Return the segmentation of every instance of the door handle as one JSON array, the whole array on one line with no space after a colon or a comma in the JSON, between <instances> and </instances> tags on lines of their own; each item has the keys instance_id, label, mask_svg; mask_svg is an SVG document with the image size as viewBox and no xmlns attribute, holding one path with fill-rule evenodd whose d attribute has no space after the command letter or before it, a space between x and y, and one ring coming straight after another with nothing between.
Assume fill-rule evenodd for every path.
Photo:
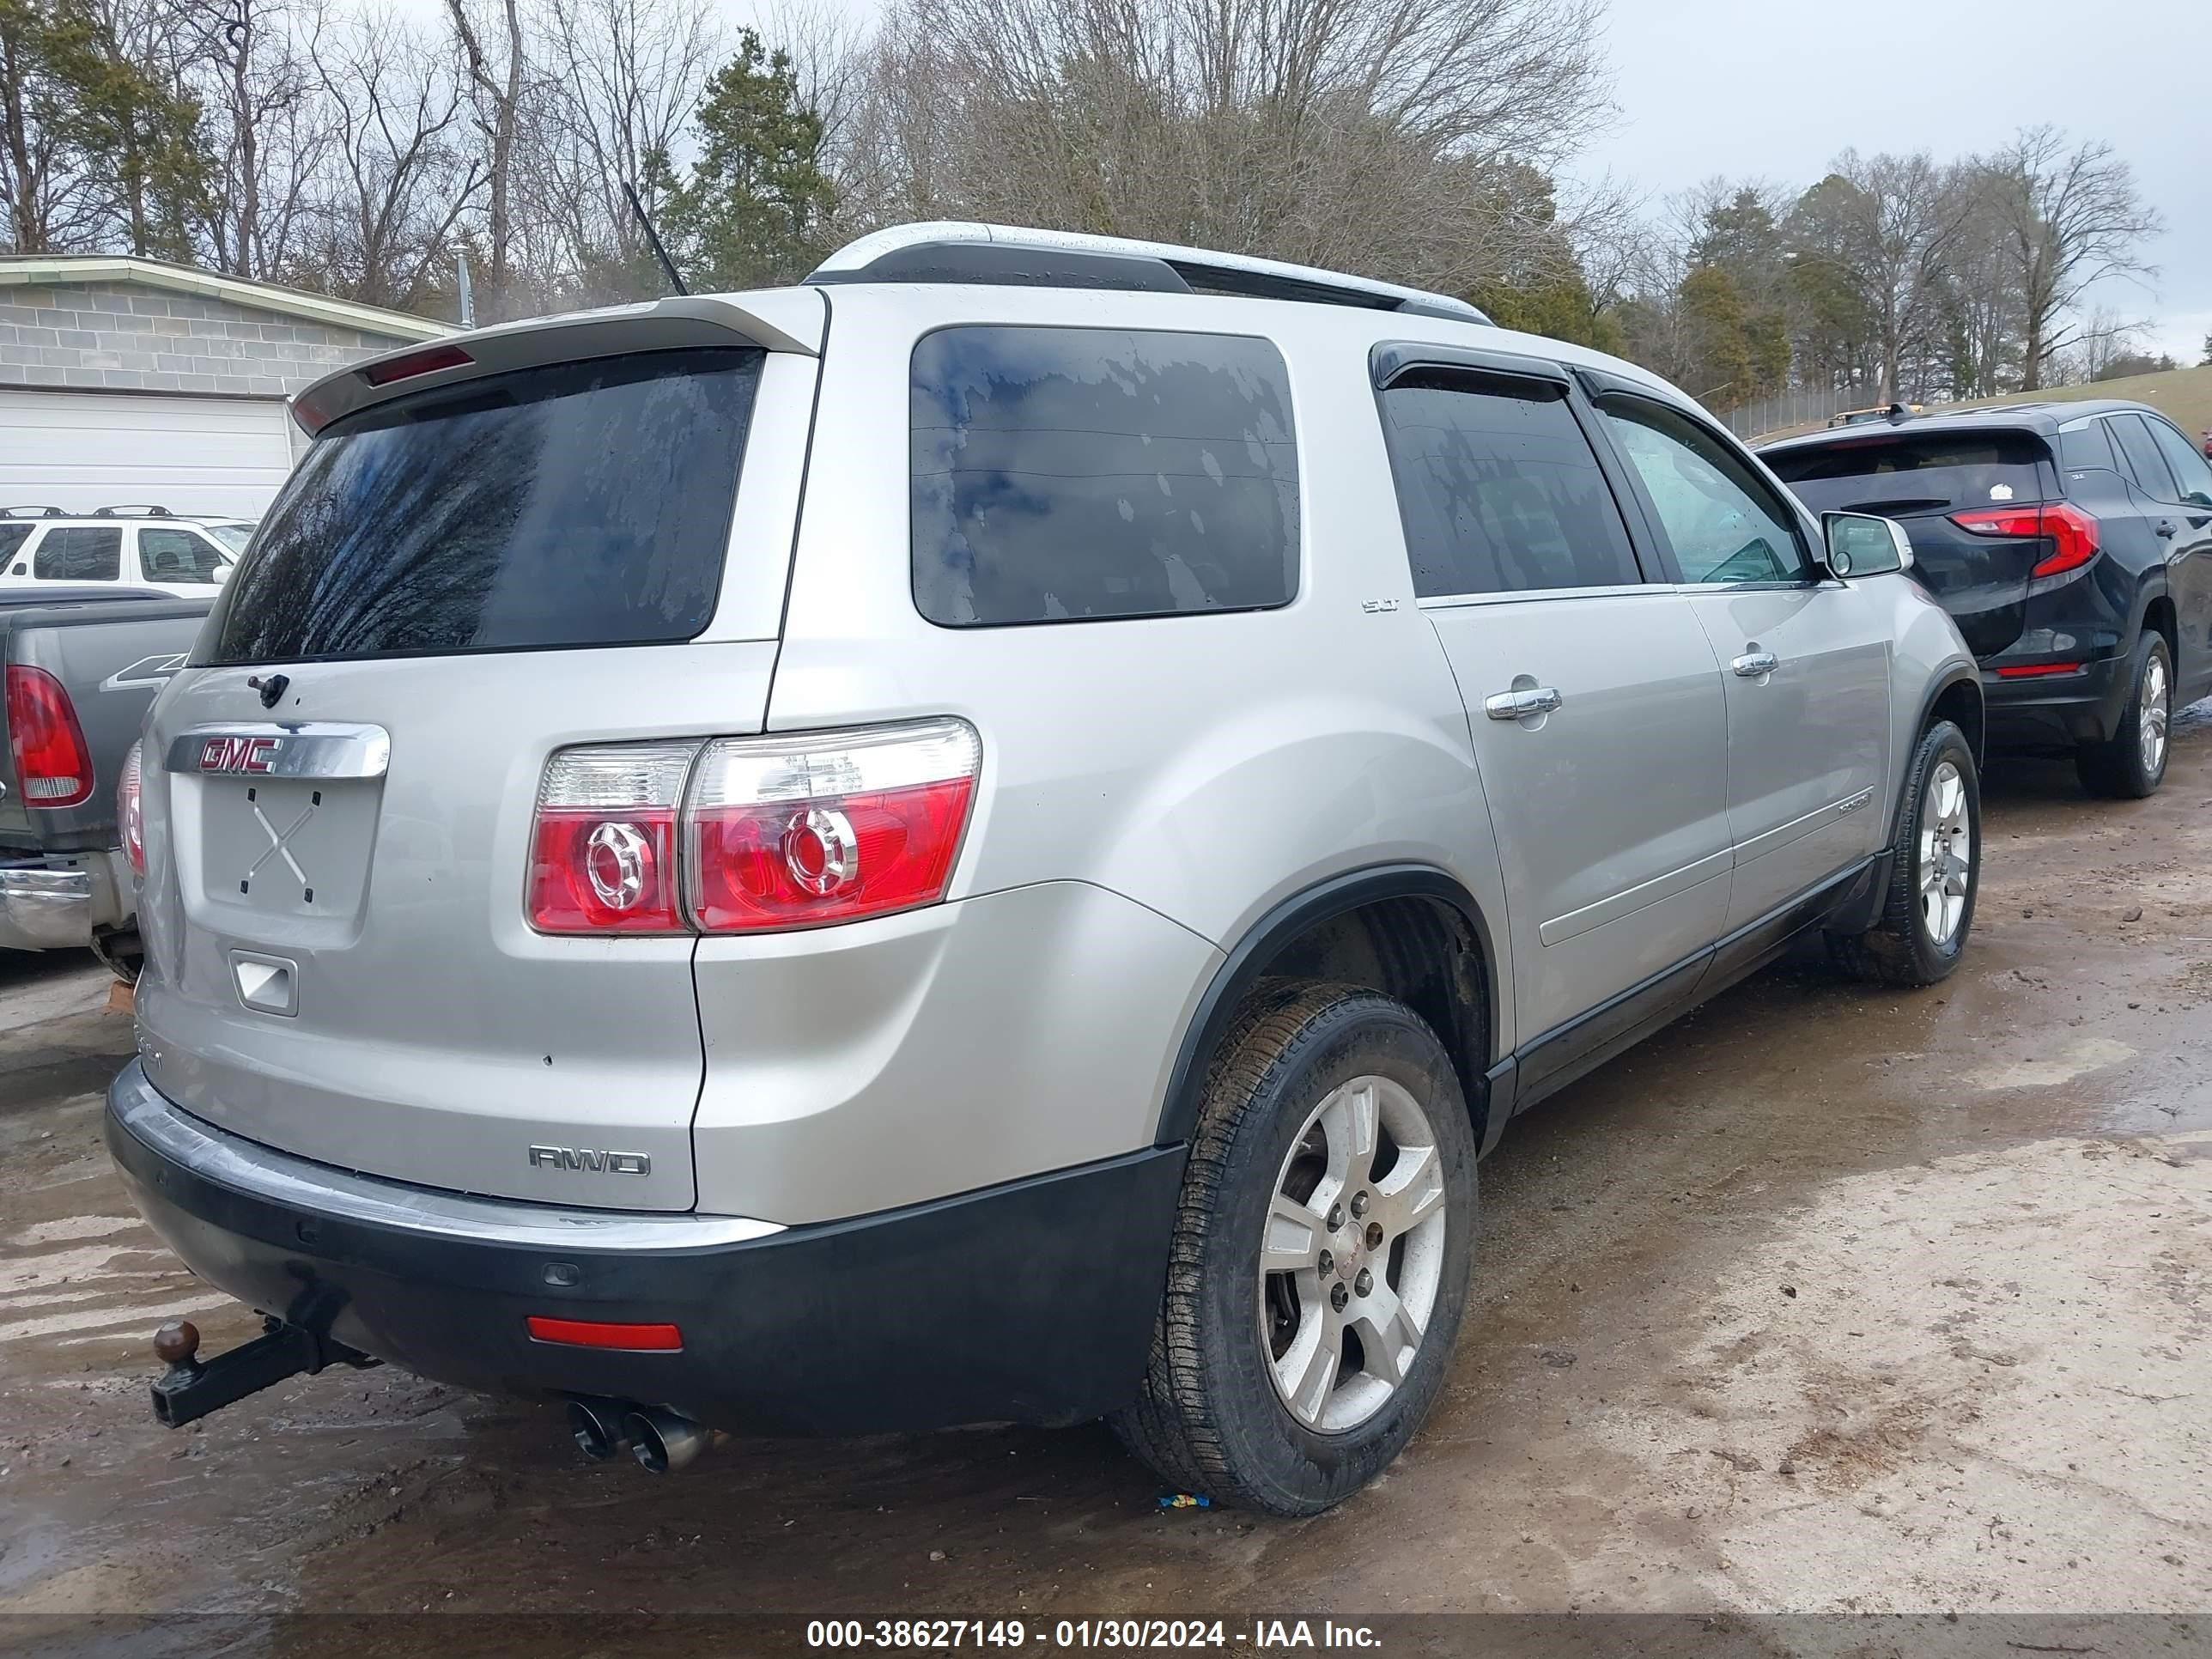
<instances>
[{"instance_id":1,"label":"door handle","mask_svg":"<svg viewBox=\"0 0 2212 1659\"><path fill-rule=\"evenodd\" d=\"M1774 653L1758 650L1737 656L1732 660L1731 666L1734 672L1740 677L1753 678L1774 673L1779 665L1779 659Z\"/></svg>"},{"instance_id":2,"label":"door handle","mask_svg":"<svg viewBox=\"0 0 2212 1659\"><path fill-rule=\"evenodd\" d=\"M1492 694L1485 700L1485 712L1489 719L1500 721L1511 721L1534 715L1546 714L1558 710L1563 704L1563 696L1556 688L1535 687Z\"/></svg>"},{"instance_id":3,"label":"door handle","mask_svg":"<svg viewBox=\"0 0 2212 1659\"><path fill-rule=\"evenodd\" d=\"M2172 539L2177 533L2177 529L2172 522L2166 520L2161 520L2155 526L2155 532L2160 538Z\"/></svg>"}]
</instances>

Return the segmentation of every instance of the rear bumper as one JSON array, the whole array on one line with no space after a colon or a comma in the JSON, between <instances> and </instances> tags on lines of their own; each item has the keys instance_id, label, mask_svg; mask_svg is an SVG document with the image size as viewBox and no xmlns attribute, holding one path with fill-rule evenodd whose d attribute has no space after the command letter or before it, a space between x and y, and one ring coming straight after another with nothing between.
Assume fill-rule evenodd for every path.
<instances>
[{"instance_id":1,"label":"rear bumper","mask_svg":"<svg viewBox=\"0 0 2212 1659\"><path fill-rule=\"evenodd\" d=\"M2108 739L2117 730L2131 692L2129 657L2113 657L2087 662L2078 672L2028 678L2002 678L1987 667L1982 672L1988 744L1992 750L2068 747Z\"/></svg>"},{"instance_id":2,"label":"rear bumper","mask_svg":"<svg viewBox=\"0 0 2212 1659\"><path fill-rule=\"evenodd\" d=\"M130 921L135 910L131 884L117 854L53 854L0 865L0 948L31 951L89 946L97 933Z\"/></svg>"},{"instance_id":3,"label":"rear bumper","mask_svg":"<svg viewBox=\"0 0 2212 1659\"><path fill-rule=\"evenodd\" d=\"M349 1174L271 1150L207 1125L167 1102L134 1061L110 1085L106 1139L134 1200L155 1229L197 1273L245 1303L423 1376L494 1393L607 1395L668 1406L710 1425L760 1433L868 1433L988 1421L1069 1422L1103 1414L1135 1397L1164 1285L1184 1151L1159 1149L857 1220L787 1228L741 1218L580 1210L453 1195ZM678 1325L680 1352L617 1352L538 1342L527 1334L528 1316Z\"/></svg>"}]
</instances>

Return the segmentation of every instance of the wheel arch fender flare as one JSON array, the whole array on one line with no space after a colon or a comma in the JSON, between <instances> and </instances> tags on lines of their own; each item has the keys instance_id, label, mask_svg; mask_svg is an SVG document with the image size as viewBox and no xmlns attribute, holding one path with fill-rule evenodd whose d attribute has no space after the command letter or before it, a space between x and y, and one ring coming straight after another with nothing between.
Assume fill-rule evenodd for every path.
<instances>
[{"instance_id":1,"label":"wheel arch fender flare","mask_svg":"<svg viewBox=\"0 0 2212 1659\"><path fill-rule=\"evenodd\" d=\"M1898 781L1893 791L1883 846L1893 844L1905 809L1905 792L1911 778L1911 755L1933 721L1938 705L1963 687L1979 712L1985 700L1977 666L1971 659L1960 659L1946 665L1933 680L1923 697L1907 739L1911 746L1899 756ZM1978 769L1983 763L1984 743L1982 725L1978 720L1974 729L1966 733Z\"/></svg>"},{"instance_id":2,"label":"wheel arch fender flare","mask_svg":"<svg viewBox=\"0 0 2212 1659\"><path fill-rule=\"evenodd\" d=\"M1483 1066L1496 1060L1500 997L1504 994L1502 959L1488 920L1464 884L1440 867L1410 862L1370 866L1324 878L1279 901L1251 924L1227 951L1186 1024L1176 1054L1158 1121L1154 1145L1164 1146L1187 1141L1196 1127L1206 1064L1242 1002L1285 945L1322 924L1379 901L1403 898L1435 898L1455 910L1469 927L1481 963L1484 984L1483 1031ZM1486 1073L1478 1066L1463 1082L1480 1129Z\"/></svg>"}]
</instances>

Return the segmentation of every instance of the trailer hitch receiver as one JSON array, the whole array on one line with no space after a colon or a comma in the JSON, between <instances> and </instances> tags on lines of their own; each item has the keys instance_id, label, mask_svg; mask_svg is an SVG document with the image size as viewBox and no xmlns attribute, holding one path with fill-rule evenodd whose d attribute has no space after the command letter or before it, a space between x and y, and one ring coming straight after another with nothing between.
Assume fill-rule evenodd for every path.
<instances>
[{"instance_id":1,"label":"trailer hitch receiver","mask_svg":"<svg viewBox=\"0 0 2212 1659\"><path fill-rule=\"evenodd\" d=\"M313 1374L334 1364L365 1370L381 1362L303 1327L264 1316L264 1335L205 1361L198 1357L201 1334L190 1321L173 1320L161 1326L154 1338L155 1353L169 1369L150 1386L155 1415L167 1426L179 1427L295 1375Z\"/></svg>"}]
</instances>

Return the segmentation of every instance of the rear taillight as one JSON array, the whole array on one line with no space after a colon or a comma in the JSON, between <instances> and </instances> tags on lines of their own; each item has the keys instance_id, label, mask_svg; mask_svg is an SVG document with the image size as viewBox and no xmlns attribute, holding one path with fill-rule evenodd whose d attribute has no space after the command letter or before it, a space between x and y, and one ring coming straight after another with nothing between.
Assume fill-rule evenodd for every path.
<instances>
[{"instance_id":1,"label":"rear taillight","mask_svg":"<svg viewBox=\"0 0 2212 1659\"><path fill-rule=\"evenodd\" d=\"M27 806L55 808L75 806L88 799L94 789L93 766L79 722L66 691L54 676L38 667L13 664L5 670L5 700L10 740L21 793Z\"/></svg>"},{"instance_id":2,"label":"rear taillight","mask_svg":"<svg viewBox=\"0 0 2212 1659\"><path fill-rule=\"evenodd\" d=\"M963 720L947 719L848 731L688 742L580 747L558 751L550 759L539 793L528 907L532 927L549 933L771 932L848 921L933 903L943 897L969 817L981 751L975 732Z\"/></svg>"},{"instance_id":3,"label":"rear taillight","mask_svg":"<svg viewBox=\"0 0 2212 1659\"><path fill-rule=\"evenodd\" d=\"M1950 515L1952 523L1973 534L1994 538L2045 538L2051 543L2054 550L2034 566L2031 575L2039 577L2064 573L2087 564L2099 552L2099 526L2094 517L2069 504L2058 503L2033 507L1978 510Z\"/></svg>"},{"instance_id":4,"label":"rear taillight","mask_svg":"<svg viewBox=\"0 0 2212 1659\"><path fill-rule=\"evenodd\" d=\"M145 872L141 790L143 743L135 741L125 756L117 790L118 818L122 846L133 872L142 878Z\"/></svg>"},{"instance_id":5,"label":"rear taillight","mask_svg":"<svg viewBox=\"0 0 2212 1659\"><path fill-rule=\"evenodd\" d=\"M930 903L942 898L967 820L981 750L975 732L963 720L943 720L868 730L717 741L702 751L686 805L684 842L690 915L697 927L708 933L767 931L849 921Z\"/></svg>"},{"instance_id":6,"label":"rear taillight","mask_svg":"<svg viewBox=\"0 0 2212 1659\"><path fill-rule=\"evenodd\" d=\"M675 860L677 809L698 743L674 742L574 748L550 757L542 779L533 831L528 909L532 927L549 933L671 933L683 931Z\"/></svg>"}]
</instances>

